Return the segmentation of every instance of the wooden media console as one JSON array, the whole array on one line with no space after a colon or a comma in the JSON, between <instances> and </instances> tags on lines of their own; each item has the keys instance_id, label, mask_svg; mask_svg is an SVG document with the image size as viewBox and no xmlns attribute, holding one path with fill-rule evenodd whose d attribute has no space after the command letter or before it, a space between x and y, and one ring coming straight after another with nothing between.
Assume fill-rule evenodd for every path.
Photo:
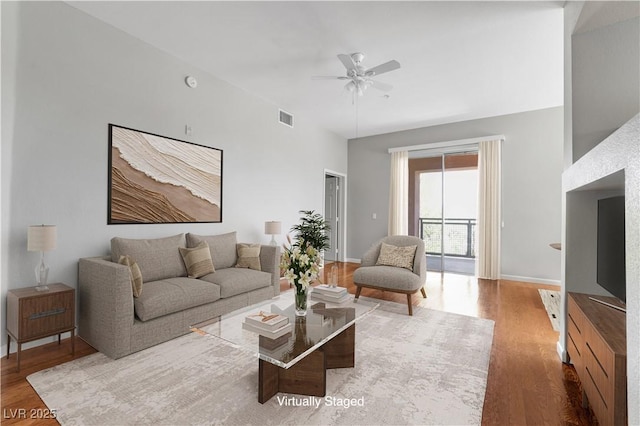
<instances>
[{"instance_id":1,"label":"wooden media console","mask_svg":"<svg viewBox=\"0 0 640 426\"><path fill-rule=\"evenodd\" d=\"M591 295L569 292L568 296L567 309L567 351L579 377L583 388L583 406L590 405L596 417L601 425L627 425L627 402L626 387L627 383L626 364L626 317L625 313L589 299ZM620 304L614 297L597 297L613 304Z\"/></svg>"}]
</instances>

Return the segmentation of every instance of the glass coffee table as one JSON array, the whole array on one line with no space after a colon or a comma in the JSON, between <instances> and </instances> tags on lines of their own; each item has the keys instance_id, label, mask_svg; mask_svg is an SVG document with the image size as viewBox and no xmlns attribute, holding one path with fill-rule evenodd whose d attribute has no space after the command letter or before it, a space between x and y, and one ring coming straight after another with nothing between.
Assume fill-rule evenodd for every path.
<instances>
[{"instance_id":1,"label":"glass coffee table","mask_svg":"<svg viewBox=\"0 0 640 426\"><path fill-rule=\"evenodd\" d=\"M326 396L326 370L336 368L352 368L355 364L355 323L377 308L379 304L361 300L354 302L352 294L349 301L339 304L309 300L307 315L303 317L296 317L294 306L294 291L288 291L275 298L230 313L192 327L192 331L205 336L213 336L226 342L239 349L251 352L259 358L259 378L258 401L263 404L279 392L316 396ZM292 330L277 338L271 339L243 328L243 323L247 317L261 312L287 316Z\"/></svg>"}]
</instances>

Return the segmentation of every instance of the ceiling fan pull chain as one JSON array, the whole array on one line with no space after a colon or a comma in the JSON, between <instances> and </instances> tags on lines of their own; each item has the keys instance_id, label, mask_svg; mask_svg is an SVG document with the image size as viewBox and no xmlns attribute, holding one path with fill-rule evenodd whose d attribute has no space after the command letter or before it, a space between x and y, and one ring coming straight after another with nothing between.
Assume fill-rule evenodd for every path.
<instances>
[{"instance_id":1,"label":"ceiling fan pull chain","mask_svg":"<svg viewBox=\"0 0 640 426\"><path fill-rule=\"evenodd\" d=\"M356 126L355 132L355 136L356 140L358 138L359 126L359 103L354 91L354 97L356 118L355 122Z\"/></svg>"}]
</instances>

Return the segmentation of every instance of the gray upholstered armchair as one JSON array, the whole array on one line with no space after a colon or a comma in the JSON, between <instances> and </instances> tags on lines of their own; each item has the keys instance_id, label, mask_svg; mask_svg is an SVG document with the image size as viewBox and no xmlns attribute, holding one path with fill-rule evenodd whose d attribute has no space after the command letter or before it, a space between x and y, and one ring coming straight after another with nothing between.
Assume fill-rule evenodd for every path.
<instances>
[{"instance_id":1,"label":"gray upholstered armchair","mask_svg":"<svg viewBox=\"0 0 640 426\"><path fill-rule=\"evenodd\" d=\"M354 283L357 287L355 298L358 299L363 287L407 294L408 312L412 316L412 304L411 295L420 291L426 299L426 293L423 287L426 281L426 268L425 247L424 243L420 238L412 236L388 236L374 244L364 255L361 260L361 265L354 273L353 277ZM415 254L413 259L412 270L402 267L382 265L377 264L383 243L399 247L416 246Z\"/></svg>"}]
</instances>

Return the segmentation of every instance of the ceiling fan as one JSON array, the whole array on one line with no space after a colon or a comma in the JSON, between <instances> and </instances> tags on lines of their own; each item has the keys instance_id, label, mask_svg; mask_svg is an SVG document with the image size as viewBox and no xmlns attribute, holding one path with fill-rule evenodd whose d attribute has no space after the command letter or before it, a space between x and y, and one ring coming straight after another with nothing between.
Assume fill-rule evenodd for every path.
<instances>
[{"instance_id":1,"label":"ceiling fan","mask_svg":"<svg viewBox=\"0 0 640 426\"><path fill-rule=\"evenodd\" d=\"M328 79L349 80L344 88L350 92L363 96L365 90L370 86L383 91L389 91L394 87L389 84L379 82L371 79L372 77L401 68L399 62L395 60L392 60L368 69L361 65L365 54L357 52L350 55L342 54L337 55L339 59L346 68L346 76L316 76L311 78L316 79Z\"/></svg>"}]
</instances>

